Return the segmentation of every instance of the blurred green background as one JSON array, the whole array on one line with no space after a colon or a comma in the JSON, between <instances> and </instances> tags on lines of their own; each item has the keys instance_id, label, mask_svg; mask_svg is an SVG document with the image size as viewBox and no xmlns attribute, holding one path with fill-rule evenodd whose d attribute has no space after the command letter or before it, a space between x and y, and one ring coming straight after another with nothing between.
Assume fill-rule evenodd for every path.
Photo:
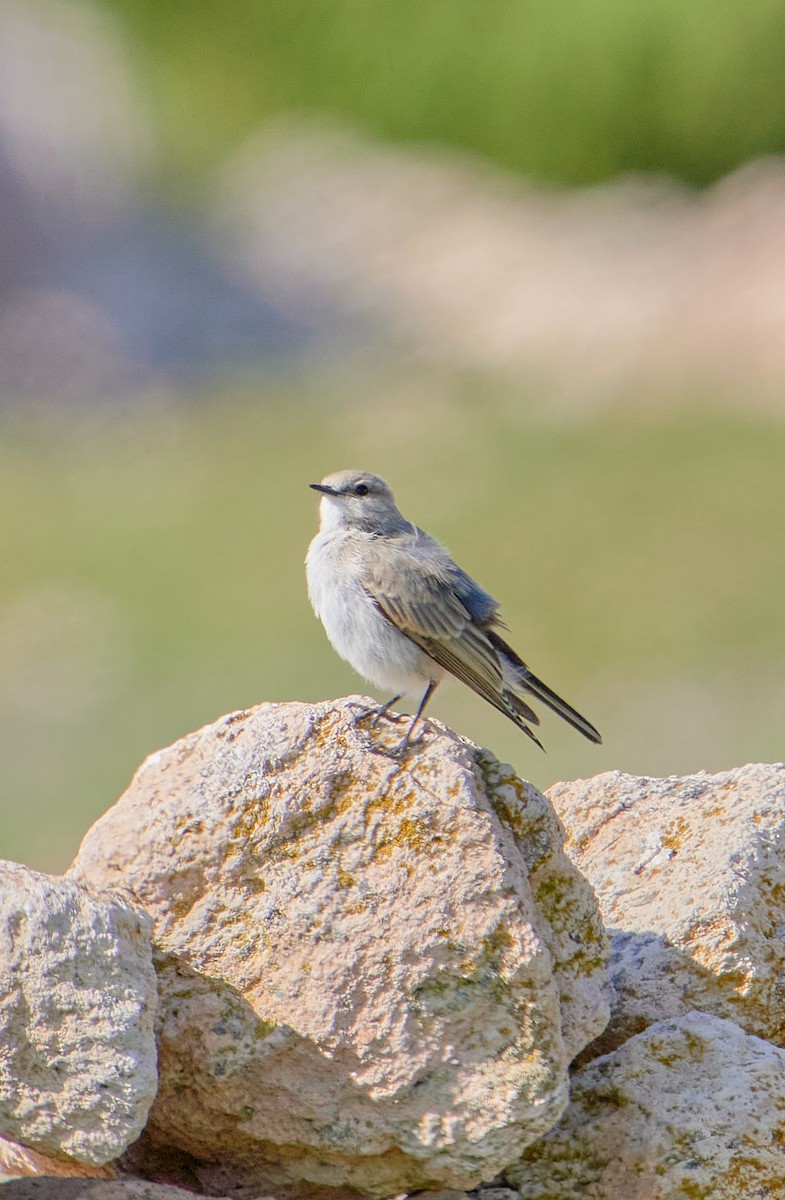
<instances>
[{"instance_id":1,"label":"blurred green background","mask_svg":"<svg viewBox=\"0 0 785 1200\"><path fill-rule=\"evenodd\" d=\"M224 354L219 369L165 375L91 375L91 396L57 387L79 374L84 327L67 334L69 356L39 382L27 364L4 387L0 446L0 854L45 870L65 869L89 823L116 799L145 755L222 713L265 700L312 700L366 690L332 651L307 604L302 563L318 517L308 483L336 469L359 465L389 478L403 512L446 542L460 563L502 602L511 642L542 677L598 725L606 741L597 749L543 713L544 756L499 715L458 684L437 694L430 712L501 756L538 785L615 768L641 774L683 773L781 758L785 707L785 414L775 368L762 382L753 350L725 389L697 376L616 380L606 404L574 384L549 385L546 372L468 365L365 330L379 315L360 311L350 333L328 329L301 353L272 346L263 362ZM625 172L662 171L691 186L707 185L756 156L785 151L785 4L659 0L643 8L606 0L571 4L331 0L319 5L267 0L162 6L149 0L108 0L79 8L120 47L146 115L146 149L132 166L134 204L159 210L178 230L203 209L216 172L273 117L320 113L382 143L470 152L510 177L558 188L612 181ZM785 344L784 309L763 297L773 343ZM70 251L72 293L86 257L83 232ZM11 50L23 78L31 45L19 36ZM21 353L0 322L0 359ZM9 5L3 17L20 29L22 7ZM33 286L22 266L11 297ZM562 348L549 343L544 354L559 364ZM41 6L39 25L56 20Z\"/></svg>"},{"instance_id":2,"label":"blurred green background","mask_svg":"<svg viewBox=\"0 0 785 1200\"><path fill-rule=\"evenodd\" d=\"M338 114L374 134L401 142L438 142L474 151L517 172L551 183L573 184L597 181L628 170L665 171L696 183L706 183L752 157L785 150L785 91L782 78L785 8L780 0L656 0L643 6L616 0L487 0L323 0L230 0L220 7L196 0L184 5L162 5L156 0L108 0L132 32L163 133L163 161L175 184L221 160L227 149L276 113L309 109Z\"/></svg>"}]
</instances>

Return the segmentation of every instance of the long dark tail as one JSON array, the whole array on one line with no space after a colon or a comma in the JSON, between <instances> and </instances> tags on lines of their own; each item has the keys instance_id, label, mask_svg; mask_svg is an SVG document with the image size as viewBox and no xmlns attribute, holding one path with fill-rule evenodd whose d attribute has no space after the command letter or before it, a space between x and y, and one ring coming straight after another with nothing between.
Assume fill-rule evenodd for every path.
<instances>
[{"instance_id":1,"label":"long dark tail","mask_svg":"<svg viewBox=\"0 0 785 1200\"><path fill-rule=\"evenodd\" d=\"M593 725L530 671L527 669L521 680L521 686L527 691L539 699L594 744L602 744L602 737Z\"/></svg>"},{"instance_id":2,"label":"long dark tail","mask_svg":"<svg viewBox=\"0 0 785 1200\"><path fill-rule=\"evenodd\" d=\"M486 635L502 658L506 659L515 669L517 687L540 700L590 741L596 744L602 744L601 735L592 724L530 671L526 665L512 649L493 631L486 631Z\"/></svg>"}]
</instances>

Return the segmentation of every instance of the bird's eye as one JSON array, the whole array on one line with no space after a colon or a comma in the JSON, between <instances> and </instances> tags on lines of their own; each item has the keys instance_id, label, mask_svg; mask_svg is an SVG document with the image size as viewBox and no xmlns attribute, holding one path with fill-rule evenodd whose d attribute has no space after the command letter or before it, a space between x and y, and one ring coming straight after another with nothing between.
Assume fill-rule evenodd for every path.
<instances>
[{"instance_id":1,"label":"bird's eye","mask_svg":"<svg viewBox=\"0 0 785 1200\"><path fill-rule=\"evenodd\" d=\"M363 483L358 483L355 488L355 494L359 496L364 496L368 494L369 488L367 484Z\"/></svg>"}]
</instances>

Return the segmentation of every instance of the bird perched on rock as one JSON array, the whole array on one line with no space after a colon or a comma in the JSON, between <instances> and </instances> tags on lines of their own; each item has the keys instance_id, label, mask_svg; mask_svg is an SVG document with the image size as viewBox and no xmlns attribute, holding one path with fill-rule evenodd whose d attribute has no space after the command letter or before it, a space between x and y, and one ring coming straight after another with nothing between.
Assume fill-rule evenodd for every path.
<instances>
[{"instance_id":1,"label":"bird perched on rock","mask_svg":"<svg viewBox=\"0 0 785 1200\"><path fill-rule=\"evenodd\" d=\"M404 694L425 688L418 710L396 752L404 750L432 692L446 675L454 675L500 711L542 748L541 744L527 723L538 725L540 719L523 696L539 699L592 742L601 743L599 732L534 674L496 631L502 626L498 603L454 562L442 544L401 516L388 484L375 474L345 469L310 485L321 494L319 531L310 544L305 563L310 601L337 653L368 680L397 694L375 714L378 720Z\"/></svg>"}]
</instances>

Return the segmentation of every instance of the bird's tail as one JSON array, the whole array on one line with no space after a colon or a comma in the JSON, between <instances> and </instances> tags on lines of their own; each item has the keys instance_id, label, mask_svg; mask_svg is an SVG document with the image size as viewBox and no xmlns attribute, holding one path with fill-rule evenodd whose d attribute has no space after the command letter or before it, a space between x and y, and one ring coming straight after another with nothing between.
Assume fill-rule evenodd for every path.
<instances>
[{"instance_id":1,"label":"bird's tail","mask_svg":"<svg viewBox=\"0 0 785 1200\"><path fill-rule=\"evenodd\" d=\"M496 633L491 631L487 635L509 669L505 674L505 682L509 690L507 695L518 712L528 709L525 715L532 719L532 711L516 693L521 690L537 698L589 740L596 744L601 744L602 738L596 728L585 718L530 671L526 665L518 656Z\"/></svg>"},{"instance_id":2,"label":"bird's tail","mask_svg":"<svg viewBox=\"0 0 785 1200\"><path fill-rule=\"evenodd\" d=\"M527 720L538 726L540 722L538 716L519 696L509 689L505 689L503 694L504 698L504 708L499 708L543 751L544 747L539 739L525 722Z\"/></svg>"},{"instance_id":3,"label":"bird's tail","mask_svg":"<svg viewBox=\"0 0 785 1200\"><path fill-rule=\"evenodd\" d=\"M525 690L539 699L589 740L596 744L601 744L602 740L601 736L597 730L592 724L532 673L527 669L521 680L521 685Z\"/></svg>"}]
</instances>

